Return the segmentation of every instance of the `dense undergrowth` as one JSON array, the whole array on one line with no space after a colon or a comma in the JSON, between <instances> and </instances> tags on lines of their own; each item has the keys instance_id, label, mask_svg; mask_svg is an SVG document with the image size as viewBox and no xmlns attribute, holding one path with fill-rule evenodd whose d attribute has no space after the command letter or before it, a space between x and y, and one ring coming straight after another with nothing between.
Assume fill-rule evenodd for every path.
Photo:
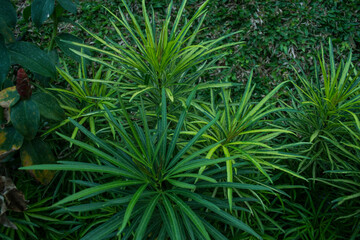
<instances>
[{"instance_id":1,"label":"dense undergrowth","mask_svg":"<svg viewBox=\"0 0 360 240\"><path fill-rule=\"evenodd\" d=\"M193 0L172 2L168 1L81 1L75 4L68 0L47 1L40 9L41 1L13 1L18 17L15 22L10 1L3 0L8 12L0 11L0 58L1 107L0 158L1 169L0 188L0 237L6 239L322 239L358 239L360 234L360 143L359 8L357 1L234 1L216 0L201 2Z\"/></svg>"}]
</instances>

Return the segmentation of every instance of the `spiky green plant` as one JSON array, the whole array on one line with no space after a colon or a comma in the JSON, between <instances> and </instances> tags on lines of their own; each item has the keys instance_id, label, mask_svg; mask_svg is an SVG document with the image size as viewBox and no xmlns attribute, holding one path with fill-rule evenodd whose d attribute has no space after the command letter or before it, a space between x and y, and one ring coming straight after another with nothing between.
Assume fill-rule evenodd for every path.
<instances>
[{"instance_id":1,"label":"spiky green plant","mask_svg":"<svg viewBox=\"0 0 360 240\"><path fill-rule=\"evenodd\" d=\"M338 153L341 158L351 162L351 168L342 168L334 170L325 170L323 175L316 178L315 180L321 184L326 184L324 188L330 188L336 190L330 192L330 194L333 212L333 216L336 217L336 221L342 225L343 229L346 229L350 233L345 236L349 239L357 239L360 235L359 226L360 228L360 125L357 117L355 116L357 124L354 130L344 125L347 130L350 138L333 144L335 149L336 147L339 152Z\"/></svg>"},{"instance_id":2,"label":"spiky green plant","mask_svg":"<svg viewBox=\"0 0 360 240\"><path fill-rule=\"evenodd\" d=\"M93 72L89 73L84 61L81 61L78 67L78 75L73 77L65 61L61 60L64 69L57 68L61 80L65 80L68 87L67 89L59 88L54 86L46 90L58 93L57 97L60 98L61 106L67 113L67 115L73 119L78 120L81 125L89 125L91 131L95 136L98 132L102 132L107 127L114 137L115 131L112 125L105 123L104 110L104 106L113 109L119 104L116 88L121 81L121 77L117 77L109 70L104 70L104 66L102 65L95 69L94 65L90 68ZM54 126L44 133L44 135L54 131L68 123L70 119L66 119L55 126ZM75 138L78 132L78 128L76 126L72 132L72 138Z\"/></svg>"},{"instance_id":3,"label":"spiky green plant","mask_svg":"<svg viewBox=\"0 0 360 240\"><path fill-rule=\"evenodd\" d=\"M144 27L139 23L127 4L125 0L123 0L127 15L119 8L120 18L108 9L109 14L116 20L120 27L112 20L110 21L118 36L117 40L103 39L84 28L88 33L103 45L105 49L96 48L92 46L74 42L72 44L101 53L106 57L98 58L92 57L84 53L74 50L79 55L108 67L113 71L124 76L124 81L119 87L123 97L130 96L130 101L138 96L146 94L146 99L144 96L145 105L157 106L161 100L161 92L164 88L169 101L185 101L193 86L205 72L218 67L213 65L226 54L224 49L242 42L230 43L218 46L221 41L237 33L237 32L226 35L214 40L203 41L195 43L196 37L202 29L202 25L206 15L206 6L210 0L205 1L198 9L193 16L180 27L187 0L183 0L171 27L171 19L172 1L168 7L166 16L160 29L157 25L154 10L149 17L145 4L145 0L142 1L142 8L144 23ZM200 84L199 89L217 86L208 82ZM221 49L222 53L218 53Z\"/></svg>"},{"instance_id":4,"label":"spiky green plant","mask_svg":"<svg viewBox=\"0 0 360 240\"><path fill-rule=\"evenodd\" d=\"M211 103L194 104L198 111L205 115L204 117L197 114L193 115L194 121L188 121L186 134L194 135L205 125L215 120L220 113L220 116L203 137L206 139L199 148L218 142L222 143L211 148L207 154L207 159L222 157L238 156L236 160L228 160L226 163L227 182L246 182L250 179L241 173L244 168L251 166L255 176L259 173L265 177L262 182L267 181L272 184L272 179L268 172L272 169L278 169L303 179L304 178L278 164L278 160L295 158L296 156L281 150L286 148L286 146L274 146L272 142L282 134L292 134L292 132L274 125L267 118L273 113L284 109L274 107L274 104L267 104L268 100L273 97L276 93L286 82L279 85L267 95L258 103L251 102L251 97L255 87L252 83L252 73L251 73L244 91L239 100L231 99L231 94L230 90L222 89L220 101L217 101L213 90L211 90ZM233 191L230 187L227 191L227 196L231 211L233 203ZM257 176L250 181L256 183ZM202 167L200 173L205 170L206 167ZM242 195L237 190L237 195Z\"/></svg>"},{"instance_id":5,"label":"spiky green plant","mask_svg":"<svg viewBox=\"0 0 360 240\"><path fill-rule=\"evenodd\" d=\"M292 141L307 141L313 144L302 152L310 158L304 160L298 166L298 171L302 172L310 169L308 176L316 177L316 175L326 170L347 169L352 169L352 160L340 157L339 149L341 146L333 146L349 137L346 127L353 128L355 121L355 116L359 114L360 110L360 73L353 68L351 52L345 64L342 60L337 66L335 65L334 52L331 40L329 40L329 53L330 65L326 64L324 51L321 47L321 52L318 56L320 64L320 71L315 61L315 72L313 76L298 75L299 84L295 84L298 95L293 95L293 107L295 111L288 113L287 117L283 117L290 127L297 135Z\"/></svg>"},{"instance_id":6,"label":"spiky green plant","mask_svg":"<svg viewBox=\"0 0 360 240\"><path fill-rule=\"evenodd\" d=\"M212 222L219 222L223 226L229 226L246 232L261 239L257 233L243 222L225 211L228 207L225 200L212 195L214 188L223 187L251 192L262 191L273 191L269 186L257 184L222 182L224 168L218 168L214 165L237 159L237 155L227 157L215 158L211 160L205 158L206 152L223 142L217 142L194 152L190 150L197 141L218 120L219 114L182 147L177 146L186 115L195 91L188 98L184 109L174 130L170 133L166 107L166 92L163 88L162 97L161 112L158 117L159 121L155 129L149 128L143 105L139 108L141 119L141 126L133 122L122 102L122 112L123 118L113 116L110 111L106 108L108 120L113 124L119 135L119 142L104 142L73 120L69 120L74 124L100 148L98 148L62 135L65 139L74 144L93 153L99 163L71 162L61 162L57 165L40 165L22 169L44 169L89 172L97 173L99 178L94 182L79 181L79 183L88 187L57 202L54 206L65 206L63 211L69 213L95 211L91 214L87 214L88 218L94 218L97 211L108 211L109 207L113 213L104 217L85 231L83 239L102 239L112 234L116 234L121 240L132 236L136 239L142 239L146 236L156 239L212 239L226 239L223 231L212 226ZM198 174L199 168L209 166L202 174ZM127 123L130 128L124 128L123 121ZM80 204L84 199L88 199L85 204ZM233 208L239 211L243 208ZM94 227L101 222L103 224ZM195 178L199 180L194 183Z\"/></svg>"}]
</instances>

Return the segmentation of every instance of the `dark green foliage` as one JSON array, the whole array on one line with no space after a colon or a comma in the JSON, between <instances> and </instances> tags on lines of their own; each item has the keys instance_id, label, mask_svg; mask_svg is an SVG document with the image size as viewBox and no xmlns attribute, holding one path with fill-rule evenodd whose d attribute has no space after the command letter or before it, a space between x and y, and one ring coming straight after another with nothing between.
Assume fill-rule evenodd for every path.
<instances>
[{"instance_id":1,"label":"dark green foliage","mask_svg":"<svg viewBox=\"0 0 360 240\"><path fill-rule=\"evenodd\" d=\"M41 116L39 131L34 140L28 141L8 122L6 109L0 112L1 122L6 127L0 131L2 162L1 174L13 176L17 186L33 204L23 213L8 212L9 218L20 230L0 228L0 237L7 239L207 239L287 239L322 240L335 239L354 240L360 238L360 150L359 7L356 0L294 1L211 0L201 12L196 12L203 2L195 0L148 0L145 9L141 0L86 1L57 0L42 8L34 8L40 1L29 1L17 23L18 28L14 31L16 16L9 1L0 0L9 11L0 15L0 58L0 79L7 88L1 92L1 105L11 109L25 101L35 101ZM49 60L52 66L44 65L46 70L23 64L29 70L47 75L45 93L26 91L20 97L7 75L11 63L9 49L19 35L22 39L15 45L31 40L50 53L43 52L42 64ZM20 166L19 156L22 161L32 163L27 169L45 182L51 181L45 174L54 174L52 182L45 188L14 168ZM57 164L32 166L33 162L45 163L44 158L61 160ZM184 48L171 48L176 40L182 41ZM172 65L163 61L172 52ZM60 48L60 58L52 51L56 46ZM178 31L171 35L171 28L178 25ZM40 28L28 25L33 19ZM77 23L81 24L88 32L80 30ZM167 7L170 3L172 12L168 15ZM125 12L123 16L118 12L118 7ZM181 28L192 22L188 29ZM68 142L59 141L60 136Z\"/></svg>"},{"instance_id":2,"label":"dark green foliage","mask_svg":"<svg viewBox=\"0 0 360 240\"><path fill-rule=\"evenodd\" d=\"M31 6L31 16L32 20L37 27L40 27L47 18L49 18L52 13L54 9L55 1L53 0L34 0Z\"/></svg>"},{"instance_id":3,"label":"dark green foliage","mask_svg":"<svg viewBox=\"0 0 360 240\"><path fill-rule=\"evenodd\" d=\"M33 72L47 77L51 77L55 78L56 72L55 66L46 52L43 51L33 44L28 42L23 42L19 41L11 44L8 47L9 54L11 59L12 63L17 63Z\"/></svg>"},{"instance_id":4,"label":"dark green foliage","mask_svg":"<svg viewBox=\"0 0 360 240\"><path fill-rule=\"evenodd\" d=\"M43 92L37 92L32 96L32 100L37 104L40 114L44 118L56 121L60 121L64 120L65 116L65 112L64 111L59 105L56 99L52 96Z\"/></svg>"},{"instance_id":5,"label":"dark green foliage","mask_svg":"<svg viewBox=\"0 0 360 240\"><path fill-rule=\"evenodd\" d=\"M19 101L16 105L12 107L11 112L11 121L17 131L21 133L25 138L30 140L34 138L39 128L40 124L40 113L37 106L35 102L29 99L30 100L23 100Z\"/></svg>"},{"instance_id":6,"label":"dark green foliage","mask_svg":"<svg viewBox=\"0 0 360 240\"><path fill-rule=\"evenodd\" d=\"M91 55L91 52L87 49L83 49L80 47L72 45L74 44L70 44L67 42L72 42L83 43L83 40L73 35L66 33L60 33L55 39L56 42L60 49L67 55L79 63L81 63L82 59L80 56L73 52L73 50L80 52L84 51L83 52L88 55Z\"/></svg>"}]
</instances>

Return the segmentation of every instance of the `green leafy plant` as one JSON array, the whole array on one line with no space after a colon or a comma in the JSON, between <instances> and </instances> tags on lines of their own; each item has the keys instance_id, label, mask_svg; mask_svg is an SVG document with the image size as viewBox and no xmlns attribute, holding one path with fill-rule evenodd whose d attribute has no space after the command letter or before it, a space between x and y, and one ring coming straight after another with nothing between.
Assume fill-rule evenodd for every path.
<instances>
[{"instance_id":1,"label":"green leafy plant","mask_svg":"<svg viewBox=\"0 0 360 240\"><path fill-rule=\"evenodd\" d=\"M55 162L55 158L47 144L36 137L41 125L40 117L50 120L61 121L65 116L64 112L56 100L50 95L42 92L38 92L33 95L30 80L25 72L22 68L18 72L16 86L7 88L0 92L0 106L8 112L5 124L6 126L0 129L0 160L6 161L15 151L20 149L21 155L22 165L26 166L34 164L48 163ZM32 175L39 181L44 184L49 183L53 176L53 173L48 171L31 171Z\"/></svg>"},{"instance_id":2,"label":"green leafy plant","mask_svg":"<svg viewBox=\"0 0 360 240\"><path fill-rule=\"evenodd\" d=\"M210 239L210 235L216 239L226 239L222 232L210 225L209 219L239 229L257 237L261 238L255 231L238 219L222 209L227 208L226 202L211 195L212 189L219 187L226 187L251 191L271 190L268 186L253 184L223 182L219 181L224 168L210 167L201 174L197 173L202 166L211 166L237 158L238 155L210 160L204 158L204 154L212 148L220 144L219 142L194 152L188 152L196 142L217 120L218 116L198 132L185 146L178 149L177 145L188 107L195 92L191 94L186 103L186 107L171 135L168 125L166 106L166 92L163 88L162 95L161 113L158 117L159 121L155 129L149 128L143 106L139 107L142 127L132 121L123 104L122 111L123 119L114 116L106 109L109 120L114 126L121 138L120 142L105 142L91 133L75 121L69 120L100 147L98 148L62 135L66 139L76 145L93 153L99 163L71 162L61 162L57 165L40 165L21 168L36 170L44 169L53 170L87 171L96 173L105 178L96 183L88 182L78 182L90 187L65 198L54 205L59 206L67 205L61 212L86 212L90 210L103 210L105 205L113 208L113 217L100 220L102 224L96 227L91 231L87 229L82 239L104 238L110 234L115 233L123 239L133 236L137 239L143 239L145 235L153 238L164 239L168 237L172 239L197 238ZM92 196L92 201L82 205L77 201L88 196ZM125 129L123 125L124 120L130 128ZM108 194L113 198L105 200ZM94 202L95 199L102 200ZM195 179L199 180L194 184Z\"/></svg>"},{"instance_id":3,"label":"green leafy plant","mask_svg":"<svg viewBox=\"0 0 360 240\"><path fill-rule=\"evenodd\" d=\"M352 163L351 168L342 168L334 170L330 170L324 171L324 173L321 177L317 177L315 180L320 183L325 185L325 187L330 187L337 190L330 193L332 206L333 216L336 217L336 221L342 224L343 228L347 229L349 233L346 237L349 239L355 239L360 236L359 228L360 224L359 218L360 218L359 202L360 194L359 195L360 187L360 133L359 122L356 116L356 129L351 129L344 125L349 134L350 138L346 139L341 142L334 143L334 147L337 148L339 156L343 159L345 159Z\"/></svg>"},{"instance_id":4,"label":"green leafy plant","mask_svg":"<svg viewBox=\"0 0 360 240\"><path fill-rule=\"evenodd\" d=\"M1 2L2 8L0 12L0 21L1 25L0 32L0 46L1 58L2 60L0 64L0 86L2 89L2 85L9 86L9 81L5 81L11 65L18 64L31 71L44 77L56 78L55 59L56 52L50 53L54 48L58 30L58 25L61 19L64 20L62 17L64 10L74 13L76 13L76 5L70 0L60 0L56 5L54 0L34 0L31 5L23 10L23 16L27 21L31 15L32 22L39 28L50 15L53 21L53 30L51 38L49 42L48 52L43 51L36 45L29 42L19 41L15 39L12 29L15 28L17 21L16 11L10 0L2 0ZM62 35L57 36L61 37Z\"/></svg>"},{"instance_id":5,"label":"green leafy plant","mask_svg":"<svg viewBox=\"0 0 360 240\"><path fill-rule=\"evenodd\" d=\"M304 75L298 75L299 84L295 84L297 93L292 96L294 110L287 113L281 120L289 124L291 130L295 132L297 136L292 136L287 140L294 143L301 141L308 141L312 145L304 145L297 150L308 157L297 164L290 164L305 176L311 179L313 184L309 185L309 194L311 194L311 209L327 208L321 212L317 212L315 216L322 216L322 221L315 222L293 228L294 232L289 228L289 237L305 236L301 239L309 239L314 238L327 239L331 236L341 239L355 239L360 233L356 230L359 226L358 215L358 204L352 200L358 198L358 189L357 176L359 169L358 136L359 121L357 116L360 109L360 79L359 74L352 63L352 54L350 53L346 62L341 61L336 67L332 43L329 39L329 58L330 64L326 64L324 51L322 47L319 56L320 68L315 64L315 74L311 78ZM310 212L309 207L305 207L302 211ZM329 187L338 189L334 191L329 191ZM332 228L341 224L342 228ZM295 191L294 196L301 194Z\"/></svg>"},{"instance_id":6,"label":"green leafy plant","mask_svg":"<svg viewBox=\"0 0 360 240\"><path fill-rule=\"evenodd\" d=\"M320 64L320 74L317 66L315 71L314 76L309 77L298 75L300 84L295 84L299 97L298 101L295 94L292 99L295 112L288 113L288 118L284 119L290 124L290 128L298 135L292 141L307 141L313 143L310 147L304 150L304 154L310 158L301 162L298 167L298 171L302 172L311 167L312 177L326 170L347 169L352 169L352 158L345 159L341 158L338 150L342 146L334 146L343 140L347 139L349 135L345 127L352 129L355 122L355 116L359 113L360 107L360 97L359 93L360 87L360 74L354 69L352 69L351 56L351 52L346 63L341 62L336 68L331 40L329 40L329 49L330 65L326 65L323 47L318 57Z\"/></svg>"},{"instance_id":7,"label":"green leafy plant","mask_svg":"<svg viewBox=\"0 0 360 240\"><path fill-rule=\"evenodd\" d=\"M56 92L61 104L62 108L67 111L67 115L74 119L80 119L79 122L82 125L88 125L91 131L95 136L99 131L102 132L107 128L109 129L114 137L115 131L113 125L105 123L104 110L105 106L114 110L118 104L118 97L119 93L116 89L121 82L122 77L118 78L109 70L104 70L104 66L100 66L97 70L92 64L90 73L88 71L88 65L86 65L85 59L80 60L77 79L72 76L65 61L60 60L63 64L63 69L57 68L60 76L58 79L65 80L69 87L68 89L59 88L55 87L47 88L47 91ZM45 134L52 132L65 124L69 123L69 119L66 119L49 129ZM78 128L76 126L72 133L72 138L75 138L78 132ZM88 77L91 73L91 78Z\"/></svg>"},{"instance_id":8,"label":"green leafy plant","mask_svg":"<svg viewBox=\"0 0 360 240\"><path fill-rule=\"evenodd\" d=\"M324 195L321 200L318 196L312 196L312 194L317 195L319 194L314 191L310 192L308 189L296 189L296 194L294 191L294 196L291 201L286 198L283 203L278 203L278 213L279 223L284 230L283 236L281 233L279 238L286 239L320 239L324 240L329 239L340 239L339 229L336 227L335 216L332 211L329 199L329 196Z\"/></svg>"},{"instance_id":9,"label":"green leafy plant","mask_svg":"<svg viewBox=\"0 0 360 240\"><path fill-rule=\"evenodd\" d=\"M231 97L231 90L222 89L220 93L221 98L218 101L212 89L210 92L211 102L193 105L206 117L201 117L197 112L193 115L194 121L188 121L186 134L195 135L203 125L215 120L216 116L220 114L214 125L211 126L204 136L205 140L197 147L202 148L217 142L222 142L210 149L206 156L208 159L222 157L238 156L236 160L230 160L226 161L227 182L234 182L234 176L237 182L247 182L251 177L247 178L241 174L244 164L248 163L266 178L260 181L265 181L274 182L268 173L269 169L278 169L303 179L305 179L288 169L281 167L277 162L282 159L287 159L297 157L293 154L290 154L280 150L285 150L287 146L278 147L274 145L274 139L278 138L280 134L292 134L292 132L274 125L267 118L272 114L279 111L283 111L284 109L274 107L274 104L266 104L286 82L279 85L259 102L255 103L251 102L251 98L255 87L252 83L252 73L251 73L244 91L239 100L233 100ZM229 201L230 209L232 209L233 190L230 187L227 191L227 197ZM205 170L205 167L201 167L200 173ZM256 182L258 180L254 179L250 181ZM237 195L242 195L237 191Z\"/></svg>"},{"instance_id":10,"label":"green leafy plant","mask_svg":"<svg viewBox=\"0 0 360 240\"><path fill-rule=\"evenodd\" d=\"M166 17L160 29L156 26L155 15L153 11L151 21L146 9L145 1L142 1L143 18L145 21L145 29L144 30L124 0L123 3L131 20L131 26L124 13L119 9L121 19L109 10L108 11L123 28L119 28L111 19L110 21L123 45L120 45L113 40L108 39L104 40L84 28L87 32L104 46L106 50L83 44L74 42L68 42L74 45L98 52L108 57L95 58L75 50L72 51L86 58L104 65L113 71L125 76L123 84L119 86L119 90L122 91L122 97L130 95L130 101L138 96L146 94L145 105L148 103L154 106L160 104L161 94L162 89L165 89L167 96L171 102L179 100L185 100L192 87L206 71L216 68L222 68L214 66L217 61L226 55L225 53L217 54L217 52L231 46L240 44L241 42L230 43L219 46L216 45L224 39L238 32L232 33L215 40L203 41L199 43L193 43L199 32L202 31L201 27L206 15L205 7L209 1L205 1L198 9L194 15L189 19L181 29L179 25L187 1L183 0L172 26L170 28L172 3L168 6ZM206 83L199 88L206 88L219 85L213 85ZM197 20L198 24L194 26ZM228 82L226 85L231 86Z\"/></svg>"}]
</instances>

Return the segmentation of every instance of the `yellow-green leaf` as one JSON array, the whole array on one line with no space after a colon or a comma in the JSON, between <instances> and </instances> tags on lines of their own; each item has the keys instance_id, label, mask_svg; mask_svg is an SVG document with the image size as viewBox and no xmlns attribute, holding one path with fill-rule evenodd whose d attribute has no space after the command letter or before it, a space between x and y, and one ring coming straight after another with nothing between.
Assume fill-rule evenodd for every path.
<instances>
[{"instance_id":1,"label":"yellow-green leaf","mask_svg":"<svg viewBox=\"0 0 360 240\"><path fill-rule=\"evenodd\" d=\"M20 99L20 95L18 93L15 86L7 88L6 88L1 91L0 92L0 106L4 108L8 108L12 105L14 104Z\"/></svg>"},{"instance_id":2,"label":"yellow-green leaf","mask_svg":"<svg viewBox=\"0 0 360 240\"><path fill-rule=\"evenodd\" d=\"M31 141L26 141L20 151L20 155L22 163L22 166L27 166L43 164L47 164L56 163L55 157L51 151L49 145L39 139L35 139ZM51 181L54 176L55 172L47 170L28 170L31 175L42 184L47 184Z\"/></svg>"},{"instance_id":3,"label":"yellow-green leaf","mask_svg":"<svg viewBox=\"0 0 360 240\"><path fill-rule=\"evenodd\" d=\"M11 127L7 127L9 128L1 129L0 127L0 160L4 158L10 153L19 149L22 145L23 141L23 137L21 134L17 132L15 128Z\"/></svg>"}]
</instances>

